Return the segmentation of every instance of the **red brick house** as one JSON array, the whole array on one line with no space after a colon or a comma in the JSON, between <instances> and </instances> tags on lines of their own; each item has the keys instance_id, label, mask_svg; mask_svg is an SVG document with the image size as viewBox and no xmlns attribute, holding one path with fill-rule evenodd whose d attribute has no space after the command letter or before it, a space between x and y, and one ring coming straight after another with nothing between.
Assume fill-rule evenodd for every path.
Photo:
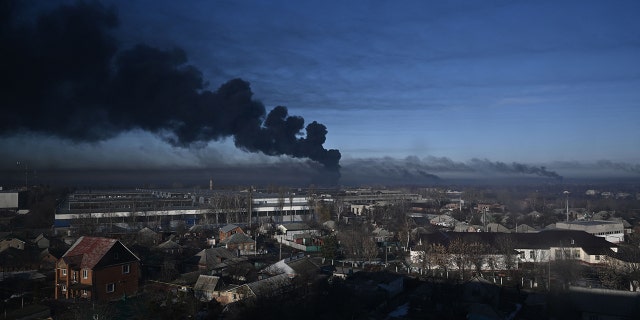
<instances>
[{"instance_id":1,"label":"red brick house","mask_svg":"<svg viewBox=\"0 0 640 320\"><path fill-rule=\"evenodd\" d=\"M241 227L238 226L233 224L229 224L224 226L219 230L219 240L222 241L228 238L237 233L241 233L245 234Z\"/></svg>"},{"instance_id":2,"label":"red brick house","mask_svg":"<svg viewBox=\"0 0 640 320\"><path fill-rule=\"evenodd\" d=\"M102 301L107 301L119 299L126 295L133 295L137 293L140 273L140 259L119 241L115 239L92 237L80 237L64 255L57 261L55 273L55 299L81 298Z\"/></svg>"}]
</instances>

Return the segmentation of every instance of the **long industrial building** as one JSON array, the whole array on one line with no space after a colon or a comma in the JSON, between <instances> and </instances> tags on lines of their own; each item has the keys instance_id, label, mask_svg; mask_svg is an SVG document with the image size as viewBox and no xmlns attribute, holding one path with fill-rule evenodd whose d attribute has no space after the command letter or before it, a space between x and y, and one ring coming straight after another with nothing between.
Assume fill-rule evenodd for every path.
<instances>
[{"instance_id":1,"label":"long industrial building","mask_svg":"<svg viewBox=\"0 0 640 320\"><path fill-rule=\"evenodd\" d=\"M299 221L310 214L310 198L305 195L298 195L293 193L281 194L272 194L246 191L186 190L159 190L137 189L118 191L80 191L72 193L58 207L55 214L55 227L65 227L85 223L105 224L109 223L138 224L154 224L162 228L182 224L189 226L197 224L218 224L229 223L248 224L250 219L253 224L268 221ZM332 201L325 196L321 201Z\"/></svg>"}]
</instances>

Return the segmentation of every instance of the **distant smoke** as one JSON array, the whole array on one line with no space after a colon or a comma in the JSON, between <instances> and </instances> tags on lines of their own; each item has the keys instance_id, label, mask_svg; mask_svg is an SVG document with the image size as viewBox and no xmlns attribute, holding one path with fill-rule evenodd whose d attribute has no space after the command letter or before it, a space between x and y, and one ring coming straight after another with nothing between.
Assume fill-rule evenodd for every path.
<instances>
[{"instance_id":1,"label":"distant smoke","mask_svg":"<svg viewBox=\"0 0 640 320\"><path fill-rule=\"evenodd\" d=\"M620 162L614 162L607 160L601 160L595 163L599 168L610 169L617 171L621 171L631 173L639 174L640 172L640 165L636 164L632 164Z\"/></svg>"},{"instance_id":2,"label":"distant smoke","mask_svg":"<svg viewBox=\"0 0 640 320\"><path fill-rule=\"evenodd\" d=\"M457 162L445 157L427 157L423 159L413 156L402 159L387 158L352 159L344 162L344 175L347 180L383 183L404 183L409 184L413 183L438 182L442 175L453 174L457 176L470 176L475 173L517 175L530 175L553 178L559 180L563 178L555 172L547 170L544 166L537 167L514 162L510 164L479 159L473 159L467 162Z\"/></svg>"},{"instance_id":3,"label":"distant smoke","mask_svg":"<svg viewBox=\"0 0 640 320\"><path fill-rule=\"evenodd\" d=\"M384 158L352 159L344 162L342 183L349 184L371 184L392 185L429 184L439 182L440 178L436 175L428 172L432 169L426 166L414 157L403 159L397 159L386 157Z\"/></svg>"},{"instance_id":4,"label":"distant smoke","mask_svg":"<svg viewBox=\"0 0 640 320\"><path fill-rule=\"evenodd\" d=\"M493 162L486 159L480 159L474 158L469 163L471 167L477 170L513 174L522 174L537 175L543 177L547 177L561 180L564 178L556 173L557 172L547 170L544 166L537 167L535 166L531 166L515 162L509 164L497 161L498 162Z\"/></svg>"},{"instance_id":5,"label":"distant smoke","mask_svg":"<svg viewBox=\"0 0 640 320\"><path fill-rule=\"evenodd\" d=\"M338 150L323 148L327 131L325 126L314 121L305 127L303 118L289 115L286 107L278 106L267 114L264 105L254 99L249 83L240 79L231 80L214 91L209 91L200 71L187 63L186 53L182 49L161 50L141 44L127 50L119 51L116 40L108 32L119 24L114 10L93 2L61 7L39 16L33 25L17 25L14 1L0 0L0 97L4 112L0 135L12 135L20 131L37 132L79 142L103 141L128 130L141 129L157 134L173 146L188 147L202 147L212 140L233 137L236 146L246 151L311 159L319 163L337 180L341 155Z\"/></svg>"}]
</instances>

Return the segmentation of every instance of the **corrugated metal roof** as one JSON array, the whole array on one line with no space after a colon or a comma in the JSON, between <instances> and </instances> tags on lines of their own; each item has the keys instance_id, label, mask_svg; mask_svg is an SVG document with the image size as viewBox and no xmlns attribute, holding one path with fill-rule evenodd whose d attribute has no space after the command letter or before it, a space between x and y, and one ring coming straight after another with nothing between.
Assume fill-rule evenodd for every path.
<instances>
[{"instance_id":1,"label":"corrugated metal roof","mask_svg":"<svg viewBox=\"0 0 640 320\"><path fill-rule=\"evenodd\" d=\"M199 291L215 291L218 284L220 278L216 276L202 275L200 275L197 280L194 286L194 290Z\"/></svg>"},{"instance_id":2,"label":"corrugated metal roof","mask_svg":"<svg viewBox=\"0 0 640 320\"><path fill-rule=\"evenodd\" d=\"M114 239L98 237L89 237L83 236L78 239L66 253L62 257L67 264L76 266L80 268L93 269L111 249L120 241ZM121 246L132 255L135 259L139 260L139 258L123 245Z\"/></svg>"}]
</instances>

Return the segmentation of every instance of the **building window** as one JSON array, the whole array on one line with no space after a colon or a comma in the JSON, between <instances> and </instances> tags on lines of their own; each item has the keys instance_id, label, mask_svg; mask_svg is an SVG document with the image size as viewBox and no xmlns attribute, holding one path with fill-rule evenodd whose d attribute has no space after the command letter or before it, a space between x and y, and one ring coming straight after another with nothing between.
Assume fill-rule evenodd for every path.
<instances>
[{"instance_id":1,"label":"building window","mask_svg":"<svg viewBox=\"0 0 640 320\"><path fill-rule=\"evenodd\" d=\"M115 283L110 283L106 285L106 291L107 293L111 293L115 291Z\"/></svg>"},{"instance_id":2,"label":"building window","mask_svg":"<svg viewBox=\"0 0 640 320\"><path fill-rule=\"evenodd\" d=\"M62 269L62 275L65 276L67 275L67 269Z\"/></svg>"},{"instance_id":3,"label":"building window","mask_svg":"<svg viewBox=\"0 0 640 320\"><path fill-rule=\"evenodd\" d=\"M600 255L595 255L595 260L598 261L600 260Z\"/></svg>"},{"instance_id":4,"label":"building window","mask_svg":"<svg viewBox=\"0 0 640 320\"><path fill-rule=\"evenodd\" d=\"M529 256L530 259L535 259L535 251L531 250Z\"/></svg>"},{"instance_id":5,"label":"building window","mask_svg":"<svg viewBox=\"0 0 640 320\"><path fill-rule=\"evenodd\" d=\"M130 265L128 264L122 266L122 273L124 274L126 274L130 273Z\"/></svg>"},{"instance_id":6,"label":"building window","mask_svg":"<svg viewBox=\"0 0 640 320\"><path fill-rule=\"evenodd\" d=\"M83 279L87 279L88 277L88 271L87 269L83 269L82 273L83 275Z\"/></svg>"},{"instance_id":7,"label":"building window","mask_svg":"<svg viewBox=\"0 0 640 320\"><path fill-rule=\"evenodd\" d=\"M61 287L62 292L66 292L66 285L62 284Z\"/></svg>"},{"instance_id":8,"label":"building window","mask_svg":"<svg viewBox=\"0 0 640 320\"><path fill-rule=\"evenodd\" d=\"M86 289L84 289L83 288L82 293L83 296L87 296L88 293Z\"/></svg>"}]
</instances>

